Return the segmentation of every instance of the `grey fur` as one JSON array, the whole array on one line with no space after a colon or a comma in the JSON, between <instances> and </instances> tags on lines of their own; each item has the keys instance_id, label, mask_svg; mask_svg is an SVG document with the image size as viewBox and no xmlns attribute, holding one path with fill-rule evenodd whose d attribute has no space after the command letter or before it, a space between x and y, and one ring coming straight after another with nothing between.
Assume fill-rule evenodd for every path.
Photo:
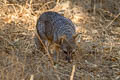
<instances>
[{"instance_id":1,"label":"grey fur","mask_svg":"<svg viewBox=\"0 0 120 80\"><path fill-rule=\"evenodd\" d=\"M48 11L50 12L46 12L41 15L38 20L37 23L36 27L38 35L39 35L45 45L47 46L49 46L45 44L45 41L49 41L47 40L51 41L50 44L54 44L55 43L60 45L60 48L63 52L65 48L67 51L67 52L71 53L70 52L74 49L72 48L76 48L75 38L74 40L73 35L77 34L76 33L75 26L70 19L66 18L63 16L62 16L56 12ZM66 36L66 40L63 41L63 43L60 43L60 38L65 35ZM68 53L67 56L69 56Z\"/></svg>"}]
</instances>

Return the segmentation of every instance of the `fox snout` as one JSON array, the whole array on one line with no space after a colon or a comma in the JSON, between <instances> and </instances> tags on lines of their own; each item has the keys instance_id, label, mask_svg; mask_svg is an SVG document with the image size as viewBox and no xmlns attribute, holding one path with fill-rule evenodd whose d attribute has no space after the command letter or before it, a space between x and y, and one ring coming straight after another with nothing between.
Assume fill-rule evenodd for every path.
<instances>
[{"instance_id":1,"label":"fox snout","mask_svg":"<svg viewBox=\"0 0 120 80\"><path fill-rule=\"evenodd\" d=\"M69 63L72 62L73 56L72 58L72 53L64 52L66 55L65 59L66 57L66 59Z\"/></svg>"}]
</instances>

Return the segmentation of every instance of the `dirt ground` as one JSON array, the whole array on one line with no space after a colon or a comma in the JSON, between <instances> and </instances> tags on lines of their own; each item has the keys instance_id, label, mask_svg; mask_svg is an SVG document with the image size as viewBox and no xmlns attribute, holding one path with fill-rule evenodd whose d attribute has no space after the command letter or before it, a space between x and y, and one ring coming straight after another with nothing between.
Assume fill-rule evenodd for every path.
<instances>
[{"instance_id":1,"label":"dirt ground","mask_svg":"<svg viewBox=\"0 0 120 80\"><path fill-rule=\"evenodd\" d=\"M1 0L0 3L0 80L120 80L120 0ZM78 42L79 50L73 57L73 62L71 63L66 62L62 57L59 58L59 62L54 65L52 65L50 60L46 52L42 49L37 49L34 40L36 22L38 17L45 11L55 11L60 13L66 17L72 20L75 25L76 25L76 29L77 33L82 33L81 36L79 44Z\"/></svg>"}]
</instances>

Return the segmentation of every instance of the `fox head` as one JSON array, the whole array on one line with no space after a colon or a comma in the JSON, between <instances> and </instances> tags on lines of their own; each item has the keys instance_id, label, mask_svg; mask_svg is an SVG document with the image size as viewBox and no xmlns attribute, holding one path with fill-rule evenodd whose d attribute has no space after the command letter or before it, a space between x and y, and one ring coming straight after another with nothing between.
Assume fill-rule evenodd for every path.
<instances>
[{"instance_id":1,"label":"fox head","mask_svg":"<svg viewBox=\"0 0 120 80\"><path fill-rule=\"evenodd\" d=\"M65 35L61 37L60 38L59 40L60 48L62 52L62 53L66 54L66 58L68 61L69 62L73 61L72 60L72 53L73 55L76 51L78 47L77 46L77 39L79 35L80 34L77 34L73 35L71 39L67 39L66 35Z\"/></svg>"}]
</instances>

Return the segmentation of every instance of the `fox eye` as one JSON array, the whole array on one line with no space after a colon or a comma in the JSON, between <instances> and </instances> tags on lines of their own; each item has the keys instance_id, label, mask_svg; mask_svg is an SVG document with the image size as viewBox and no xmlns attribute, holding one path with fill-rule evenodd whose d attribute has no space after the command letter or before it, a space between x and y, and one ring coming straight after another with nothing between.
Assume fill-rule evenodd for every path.
<instances>
[{"instance_id":1,"label":"fox eye","mask_svg":"<svg viewBox=\"0 0 120 80\"><path fill-rule=\"evenodd\" d=\"M63 50L64 53L67 54L67 51Z\"/></svg>"}]
</instances>

